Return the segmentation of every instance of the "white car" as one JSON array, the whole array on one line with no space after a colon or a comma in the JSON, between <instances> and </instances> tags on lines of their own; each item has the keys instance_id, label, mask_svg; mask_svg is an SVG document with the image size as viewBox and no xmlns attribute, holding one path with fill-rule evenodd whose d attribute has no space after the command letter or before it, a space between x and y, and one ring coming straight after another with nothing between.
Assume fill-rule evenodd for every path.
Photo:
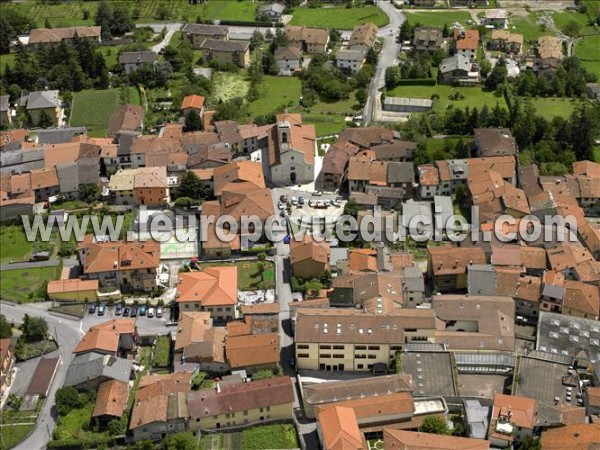
<instances>
[{"instance_id":1,"label":"white car","mask_svg":"<svg viewBox=\"0 0 600 450\"><path fill-rule=\"evenodd\" d=\"M298 199L296 197L292 197L291 200L291 204L295 206L298 205Z\"/></svg>"},{"instance_id":2,"label":"white car","mask_svg":"<svg viewBox=\"0 0 600 450\"><path fill-rule=\"evenodd\" d=\"M324 202L324 206L327 207L331 206L331 200L327 199L325 199Z\"/></svg>"},{"instance_id":3,"label":"white car","mask_svg":"<svg viewBox=\"0 0 600 450\"><path fill-rule=\"evenodd\" d=\"M337 208L338 208L342 205L341 204L338 200L332 200L331 205Z\"/></svg>"},{"instance_id":4,"label":"white car","mask_svg":"<svg viewBox=\"0 0 600 450\"><path fill-rule=\"evenodd\" d=\"M281 202L279 202L278 205L278 209L280 210L284 210L286 207L285 203Z\"/></svg>"},{"instance_id":5,"label":"white car","mask_svg":"<svg viewBox=\"0 0 600 450\"><path fill-rule=\"evenodd\" d=\"M155 309L153 307L149 307L147 311L147 317L150 318L154 317L155 313Z\"/></svg>"},{"instance_id":6,"label":"white car","mask_svg":"<svg viewBox=\"0 0 600 450\"><path fill-rule=\"evenodd\" d=\"M322 191L316 191L311 195L316 196L320 196L322 195Z\"/></svg>"}]
</instances>

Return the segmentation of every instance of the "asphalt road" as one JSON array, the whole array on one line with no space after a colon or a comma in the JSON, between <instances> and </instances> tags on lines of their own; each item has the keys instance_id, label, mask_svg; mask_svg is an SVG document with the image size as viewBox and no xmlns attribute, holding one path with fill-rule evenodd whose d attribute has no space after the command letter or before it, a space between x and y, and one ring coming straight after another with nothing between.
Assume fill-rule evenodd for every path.
<instances>
[{"instance_id":1,"label":"asphalt road","mask_svg":"<svg viewBox=\"0 0 600 450\"><path fill-rule=\"evenodd\" d=\"M363 114L363 121L366 125L371 122L381 108L381 104L379 100L380 95L380 91L385 85L385 72L386 68L393 65L401 48L401 44L396 42L397 37L402 23L406 20L404 14L387 1L380 0L376 2L378 7L384 11L388 16L390 21L386 27L382 27L379 31L379 36L384 38L384 42L380 53L375 75L371 82L369 89L369 94Z\"/></svg>"},{"instance_id":2,"label":"asphalt road","mask_svg":"<svg viewBox=\"0 0 600 450\"><path fill-rule=\"evenodd\" d=\"M44 317L48 323L50 331L58 342L60 348L51 356L61 356L61 362L58 368L47 399L39 417L37 426L29 437L13 449L20 450L29 450L45 448L52 435L56 419L54 395L59 386L63 385L66 373L72 358L72 351L82 337L83 333L80 329L80 322L61 318L51 315L43 308L44 304L30 305L11 305L2 301L1 306L2 313L10 320L20 324L24 315L26 314Z\"/></svg>"}]
</instances>

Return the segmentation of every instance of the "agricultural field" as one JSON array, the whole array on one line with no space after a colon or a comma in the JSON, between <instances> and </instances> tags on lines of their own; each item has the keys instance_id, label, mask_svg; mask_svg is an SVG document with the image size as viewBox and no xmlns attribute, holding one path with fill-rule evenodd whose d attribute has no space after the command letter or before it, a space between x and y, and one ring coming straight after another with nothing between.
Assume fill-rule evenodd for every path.
<instances>
[{"instance_id":1,"label":"agricultural field","mask_svg":"<svg viewBox=\"0 0 600 450\"><path fill-rule=\"evenodd\" d=\"M22 227L18 225L4 225L0 227L0 263L4 264L13 261L25 261L29 258L32 248L32 243L28 242L24 231Z\"/></svg>"},{"instance_id":2,"label":"agricultural field","mask_svg":"<svg viewBox=\"0 0 600 450\"><path fill-rule=\"evenodd\" d=\"M226 72L219 72L217 73L213 73L212 79L213 87L212 89L213 95L212 99L215 104L221 101L226 101L238 97L245 98L248 92L250 86L250 82L244 78L243 74L239 74Z\"/></svg>"},{"instance_id":3,"label":"agricultural field","mask_svg":"<svg viewBox=\"0 0 600 450\"><path fill-rule=\"evenodd\" d=\"M42 300L45 293L45 282L58 279L62 270L61 265L54 267L40 267L25 269L15 269L2 271L2 282L0 285L0 297L4 299L16 302L33 302L38 300Z\"/></svg>"},{"instance_id":4,"label":"agricultural field","mask_svg":"<svg viewBox=\"0 0 600 450\"><path fill-rule=\"evenodd\" d=\"M582 63L586 70L597 75L600 81L600 35L593 36L588 36L583 38L578 41L574 49L575 55L582 60Z\"/></svg>"},{"instance_id":5,"label":"agricultural field","mask_svg":"<svg viewBox=\"0 0 600 450\"><path fill-rule=\"evenodd\" d=\"M563 11L561 12L555 12L552 16L555 26L556 30L562 30L568 23L572 22L576 22L580 26L579 33L582 34L598 33L599 29L595 27L589 25L589 19L587 15L572 11Z\"/></svg>"},{"instance_id":6,"label":"agricultural field","mask_svg":"<svg viewBox=\"0 0 600 450\"><path fill-rule=\"evenodd\" d=\"M253 116L264 115L269 114L279 108L288 107L293 107L298 105L301 94L301 83L298 77L287 77L265 76L262 81L260 88L260 97L249 104L250 110Z\"/></svg>"},{"instance_id":7,"label":"agricultural field","mask_svg":"<svg viewBox=\"0 0 600 450\"><path fill-rule=\"evenodd\" d=\"M524 42L535 41L542 35L552 34L552 30L544 30L536 23L536 15L533 13L526 16L519 16L511 17L509 21L510 31L514 33L519 33L524 35Z\"/></svg>"},{"instance_id":8,"label":"agricultural field","mask_svg":"<svg viewBox=\"0 0 600 450\"><path fill-rule=\"evenodd\" d=\"M333 102L320 100L306 111L299 109L293 112L301 112L304 123L311 123L315 125L317 136L326 136L338 133L346 127L345 117L357 114L361 109L355 99L354 92L351 92L348 99Z\"/></svg>"},{"instance_id":9,"label":"agricultural field","mask_svg":"<svg viewBox=\"0 0 600 450\"><path fill-rule=\"evenodd\" d=\"M133 87L129 87L127 91L127 98L120 99L121 94L119 89L96 90L85 90L73 94L73 100L72 109L69 126L83 126L87 127L89 135L93 137L106 137L108 130L108 125L110 117L121 102L124 103L140 104L140 98L137 89Z\"/></svg>"},{"instance_id":10,"label":"agricultural field","mask_svg":"<svg viewBox=\"0 0 600 450\"><path fill-rule=\"evenodd\" d=\"M368 22L373 23L379 27L387 25L389 22L387 15L379 8L375 6L366 6L353 8L334 7L330 8L326 7L318 8L295 8L292 13L293 17L290 25L301 25L322 28L351 29L356 25Z\"/></svg>"},{"instance_id":11,"label":"agricultural field","mask_svg":"<svg viewBox=\"0 0 600 450\"><path fill-rule=\"evenodd\" d=\"M583 100L567 98L540 98L531 98L526 100L529 101L535 106L537 114L549 120L557 116L568 118L577 105L587 104L587 101Z\"/></svg>"},{"instance_id":12,"label":"agricultural field","mask_svg":"<svg viewBox=\"0 0 600 450\"><path fill-rule=\"evenodd\" d=\"M453 11L441 10L443 11L419 12L415 12L405 11L404 14L406 15L407 19L411 25L415 25L418 23L423 26L429 26L441 28L446 24L449 26L456 22L466 25L471 18L471 15L465 11Z\"/></svg>"},{"instance_id":13,"label":"agricultural field","mask_svg":"<svg viewBox=\"0 0 600 450\"><path fill-rule=\"evenodd\" d=\"M438 84L434 86L417 85L415 86L399 86L388 92L386 96L418 98L431 99L433 94L439 94L439 99L438 106L443 112L450 104L457 108L464 108L467 106L471 108L477 107L479 110L486 104L490 110L496 106L496 102L502 107L506 108L506 103L504 97L491 91L486 91L479 87L456 87ZM457 100L449 100L449 95L455 92L460 92L465 98Z\"/></svg>"}]
</instances>

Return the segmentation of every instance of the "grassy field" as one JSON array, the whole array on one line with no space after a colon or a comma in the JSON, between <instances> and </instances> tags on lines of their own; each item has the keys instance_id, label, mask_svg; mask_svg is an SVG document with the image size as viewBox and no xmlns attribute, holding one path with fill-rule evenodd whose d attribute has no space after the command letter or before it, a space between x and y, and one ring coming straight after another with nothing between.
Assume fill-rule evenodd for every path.
<instances>
[{"instance_id":1,"label":"grassy field","mask_svg":"<svg viewBox=\"0 0 600 450\"><path fill-rule=\"evenodd\" d=\"M103 436L108 437L108 432L101 433L90 431L83 431L89 429L89 425L91 420L91 416L94 408L94 402L92 402L81 408L71 410L67 415L58 417L57 425L53 433L54 437L58 440L69 439L75 438L76 439L94 438Z\"/></svg>"},{"instance_id":2,"label":"grassy field","mask_svg":"<svg viewBox=\"0 0 600 450\"><path fill-rule=\"evenodd\" d=\"M600 163L600 146L595 146L593 150L594 158L595 162Z\"/></svg>"},{"instance_id":3,"label":"grassy field","mask_svg":"<svg viewBox=\"0 0 600 450\"><path fill-rule=\"evenodd\" d=\"M93 137L107 137L109 120L119 103L119 89L108 89L106 90L86 90L79 92L73 94L73 103L70 121L70 126L83 126L87 127L89 135ZM128 91L128 102L134 104L140 104L140 99L139 94L136 88L130 87Z\"/></svg>"},{"instance_id":4,"label":"grassy field","mask_svg":"<svg viewBox=\"0 0 600 450\"><path fill-rule=\"evenodd\" d=\"M158 336L154 352L153 365L155 367L167 367L170 365L171 345L171 340L169 336Z\"/></svg>"},{"instance_id":5,"label":"grassy field","mask_svg":"<svg viewBox=\"0 0 600 450\"><path fill-rule=\"evenodd\" d=\"M527 16L517 16L510 19L510 24L511 32L519 33L523 35L525 42L535 40L539 37L546 34L551 34L551 32L547 30L544 32L536 22L536 15L532 13Z\"/></svg>"},{"instance_id":6,"label":"grassy field","mask_svg":"<svg viewBox=\"0 0 600 450\"><path fill-rule=\"evenodd\" d=\"M14 269L1 272L0 297L7 300L18 302L29 302L39 300L39 298L35 298L35 291L39 290L43 283L48 280L55 280L59 278L60 272L60 266L55 267L48 267L24 269ZM34 298L29 298L30 293L34 294Z\"/></svg>"},{"instance_id":7,"label":"grassy field","mask_svg":"<svg viewBox=\"0 0 600 450\"><path fill-rule=\"evenodd\" d=\"M258 261L240 261L233 264L232 263L214 262L208 263L204 262L200 262L200 267L221 266L227 266L236 265L238 268L238 290L243 291L247 291L256 290L259 283L263 283L265 289L273 289L275 285L274 272L274 264L268 261L264 261L265 269L262 281L258 270Z\"/></svg>"},{"instance_id":8,"label":"grassy field","mask_svg":"<svg viewBox=\"0 0 600 450\"><path fill-rule=\"evenodd\" d=\"M569 117L570 115L577 105L587 103L587 101L567 98L533 98L527 100L533 103L536 109L536 113L548 120L551 120L554 116Z\"/></svg>"},{"instance_id":9,"label":"grassy field","mask_svg":"<svg viewBox=\"0 0 600 450\"><path fill-rule=\"evenodd\" d=\"M446 24L449 26L455 22L458 22L464 25L467 25L467 21L472 19L469 13L465 11L457 11L449 12L451 11L428 12L415 12L405 11L404 14L406 15L407 19L411 25L415 25L419 23L423 26L429 26L441 28Z\"/></svg>"},{"instance_id":10,"label":"grassy field","mask_svg":"<svg viewBox=\"0 0 600 450\"><path fill-rule=\"evenodd\" d=\"M27 261L30 255L33 244L27 241L23 227L16 225L5 225L0 227L0 263L6 263L12 261Z\"/></svg>"},{"instance_id":11,"label":"grassy field","mask_svg":"<svg viewBox=\"0 0 600 450\"><path fill-rule=\"evenodd\" d=\"M593 27L589 25L589 21L587 15L572 11L564 11L560 12L555 12L552 16L555 26L556 30L561 30L569 23L573 21L577 23L580 27L579 34L597 33L598 29Z\"/></svg>"},{"instance_id":12,"label":"grassy field","mask_svg":"<svg viewBox=\"0 0 600 450\"><path fill-rule=\"evenodd\" d=\"M220 101L226 101L236 97L246 97L251 83L242 76L244 75L225 72L218 72L212 75L213 90L212 88L213 96L213 102L217 103Z\"/></svg>"},{"instance_id":13,"label":"grassy field","mask_svg":"<svg viewBox=\"0 0 600 450\"><path fill-rule=\"evenodd\" d=\"M304 123L311 123L315 125L317 136L326 136L338 133L346 127L345 117L359 113L360 108L355 99L353 91L347 99L333 102L320 100L306 112L300 109L293 111L302 113Z\"/></svg>"},{"instance_id":14,"label":"grassy field","mask_svg":"<svg viewBox=\"0 0 600 450\"><path fill-rule=\"evenodd\" d=\"M83 318L85 314L86 306L81 304L65 304L63 305L57 306L50 308L50 310L56 312L70 315L78 317Z\"/></svg>"},{"instance_id":15,"label":"grassy field","mask_svg":"<svg viewBox=\"0 0 600 450\"><path fill-rule=\"evenodd\" d=\"M498 102L501 107L506 107L506 103L503 96L496 96L495 92L485 91L478 87L453 87L449 85L443 85L439 84L435 86L426 86L422 85L412 86L399 86L386 94L389 96L402 97L421 98L430 99L433 94L439 94L439 106L441 110L445 110L449 105L459 108L464 108L468 106L471 108L476 107L480 109L487 104L488 108L492 109ZM451 100L447 97L453 92L459 92L465 97L460 100Z\"/></svg>"},{"instance_id":16,"label":"grassy field","mask_svg":"<svg viewBox=\"0 0 600 450\"><path fill-rule=\"evenodd\" d=\"M246 450L259 450L267 448L289 449L298 448L298 441L296 431L293 425L285 424L271 425L250 428L242 432L242 447Z\"/></svg>"},{"instance_id":17,"label":"grassy field","mask_svg":"<svg viewBox=\"0 0 600 450\"><path fill-rule=\"evenodd\" d=\"M260 98L250 104L250 110L253 116L270 114L279 107L292 107L298 104L301 93L301 83L298 77L287 77L265 76L260 87Z\"/></svg>"},{"instance_id":18,"label":"grassy field","mask_svg":"<svg viewBox=\"0 0 600 450\"><path fill-rule=\"evenodd\" d=\"M578 41L574 49L575 55L581 59L584 66L589 72L594 73L600 78L600 35L596 35L594 36L588 36Z\"/></svg>"},{"instance_id":19,"label":"grassy field","mask_svg":"<svg viewBox=\"0 0 600 450\"><path fill-rule=\"evenodd\" d=\"M0 432L3 438L0 441L0 450L10 449L16 445L24 439L35 426L35 424L30 424L26 425L5 425L0 428Z\"/></svg>"},{"instance_id":20,"label":"grassy field","mask_svg":"<svg viewBox=\"0 0 600 450\"><path fill-rule=\"evenodd\" d=\"M256 4L249 0L240 1L222 0L212 0L206 4L190 5L188 1L146 0L137 2L124 2L134 8L139 4L139 16L137 23L144 23L153 22L159 19L158 12L162 5L167 6L170 14L166 21L194 21L199 17L204 20L211 19L253 21L255 17ZM92 25L99 1L71 2L64 2L56 4L45 3L32 0L27 0L8 6L3 4L2 8L15 8L20 12L34 19L39 27L43 27L47 17L53 27ZM85 10L89 11L89 18L84 21L83 16Z\"/></svg>"},{"instance_id":21,"label":"grassy field","mask_svg":"<svg viewBox=\"0 0 600 450\"><path fill-rule=\"evenodd\" d=\"M293 15L290 25L302 25L321 28L352 29L356 25L370 22L380 27L388 24L389 20L386 14L379 8L375 6L364 6L366 7L346 8L337 7L329 8L295 8L292 13Z\"/></svg>"}]
</instances>

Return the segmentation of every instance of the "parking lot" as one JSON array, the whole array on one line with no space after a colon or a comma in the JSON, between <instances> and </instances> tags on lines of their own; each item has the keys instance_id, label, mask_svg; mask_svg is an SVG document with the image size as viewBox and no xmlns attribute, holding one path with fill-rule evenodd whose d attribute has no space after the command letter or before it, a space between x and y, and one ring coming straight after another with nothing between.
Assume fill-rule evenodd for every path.
<instances>
[{"instance_id":1,"label":"parking lot","mask_svg":"<svg viewBox=\"0 0 600 450\"><path fill-rule=\"evenodd\" d=\"M161 318L155 317L149 317L145 315L140 316L139 313L135 318L139 334L165 334L170 332L174 328L166 325L171 322L171 309L167 307L163 307L163 313ZM107 306L104 315L99 316L97 312L93 313L88 312L87 310L82 322L81 328L84 332L93 326L113 319L123 317L122 315L116 315L116 306Z\"/></svg>"}]
</instances>

